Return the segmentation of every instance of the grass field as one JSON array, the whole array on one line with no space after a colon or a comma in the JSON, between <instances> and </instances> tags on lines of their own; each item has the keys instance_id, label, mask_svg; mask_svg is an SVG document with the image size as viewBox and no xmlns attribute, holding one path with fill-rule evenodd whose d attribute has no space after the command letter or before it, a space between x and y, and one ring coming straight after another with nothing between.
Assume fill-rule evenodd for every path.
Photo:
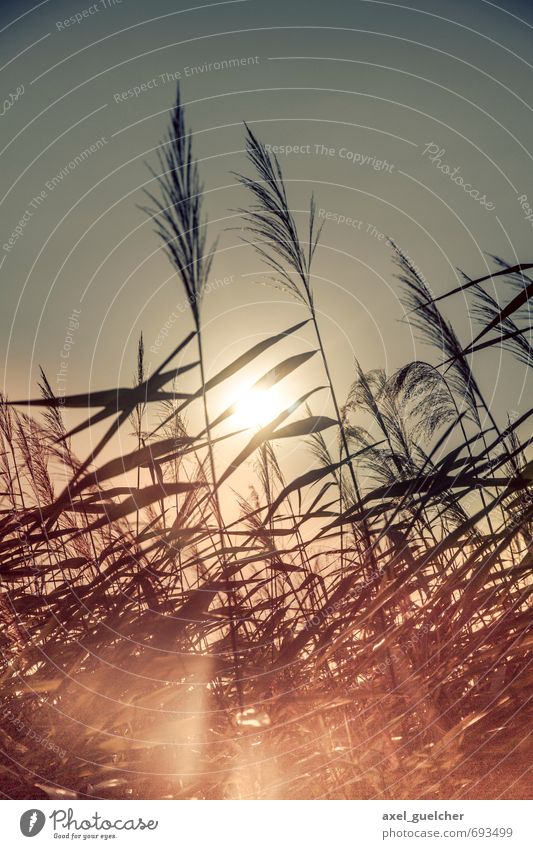
<instances>
[{"instance_id":1,"label":"grass field","mask_svg":"<svg viewBox=\"0 0 533 849\"><path fill-rule=\"evenodd\" d=\"M527 794L531 683L532 462L529 447L532 410L511 415L483 395L470 364L497 347L522 366L531 362L529 301L533 291L528 265L510 265L495 256L493 274L475 281L465 276L461 286L439 300L399 246L394 248L398 286L409 323L428 346L428 360L407 363L392 374L356 367L347 399L336 391L313 297L313 261L321 240L313 201L305 232L297 228L278 161L247 128L248 166L240 180L250 205L241 211L244 230L276 285L301 304L301 319L252 346L215 374L204 353L202 305L217 247L211 244L193 143L179 98L156 171L158 189L145 202L190 306L191 333L173 342L174 353L148 375L141 338L133 386L56 399L43 371L39 396L31 400L31 418L19 398L0 406L2 645L0 707L0 787L7 798L524 798ZM212 402L251 365L258 375L248 406L262 415L246 427L238 426L234 407ZM317 377L288 407L269 412L267 394L312 359ZM448 303L467 298L478 335L461 342L445 316ZM295 442L306 447L308 460L297 475L284 472L284 450ZM130 449L107 460L120 428L132 434ZM302 331L310 343L296 354L285 349ZM87 418L67 432L67 417L85 411ZM244 492L235 491L235 478L249 481Z\"/></svg>"}]
</instances>

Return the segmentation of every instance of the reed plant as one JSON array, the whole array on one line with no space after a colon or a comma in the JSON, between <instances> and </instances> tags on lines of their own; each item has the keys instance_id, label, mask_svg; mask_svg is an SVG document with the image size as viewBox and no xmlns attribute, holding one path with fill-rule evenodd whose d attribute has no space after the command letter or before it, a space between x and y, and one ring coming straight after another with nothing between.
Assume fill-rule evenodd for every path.
<instances>
[{"instance_id":1,"label":"reed plant","mask_svg":"<svg viewBox=\"0 0 533 849\"><path fill-rule=\"evenodd\" d=\"M511 414L484 396L471 363L497 349L520 369L531 363L530 263L510 265L495 257L492 275L463 281L440 299L398 246L393 247L407 318L429 346L427 361L408 362L391 374L354 365L353 385L341 401L318 318L313 287L313 261L321 247L313 199L304 231L298 228L278 161L246 127L249 176L238 177L253 202L241 210L247 235L276 283L301 303L302 320L265 338L216 371L206 357L201 307L217 251L209 242L203 188L179 94L164 141L147 210L190 305L191 330L149 375L140 339L134 385L56 399L43 371L39 396L29 401L0 399L1 551L0 778L3 795L15 798L519 798L527 794L531 643L529 599L531 587L533 499L529 409ZM250 366L257 372L256 389L267 389L293 375L314 356L323 374L292 403L256 429L234 429L234 405L219 403ZM441 300L466 297L480 333L464 343L456 333ZM297 440L308 447L307 466L291 478L284 467L284 446ZM128 421L133 428L131 447L102 462L101 452ZM109 425L88 456L78 457L75 449L100 421ZM64 422L70 410L87 410L86 420L69 431ZM328 393L331 414L313 414L316 394ZM286 350L306 327L313 345L300 341L298 354ZM236 492L236 478L250 481L246 492Z\"/></svg>"}]
</instances>

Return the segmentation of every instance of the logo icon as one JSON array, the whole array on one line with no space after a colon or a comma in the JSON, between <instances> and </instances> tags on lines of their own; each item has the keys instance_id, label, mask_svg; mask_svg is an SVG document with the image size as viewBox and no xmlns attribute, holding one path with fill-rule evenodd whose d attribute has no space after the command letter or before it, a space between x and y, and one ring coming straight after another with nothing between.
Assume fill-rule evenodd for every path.
<instances>
[{"instance_id":1,"label":"logo icon","mask_svg":"<svg viewBox=\"0 0 533 849\"><path fill-rule=\"evenodd\" d=\"M32 837L38 834L44 827L46 820L45 814L41 811L37 809L30 809L22 814L20 821L20 829L23 835L27 837Z\"/></svg>"}]
</instances>

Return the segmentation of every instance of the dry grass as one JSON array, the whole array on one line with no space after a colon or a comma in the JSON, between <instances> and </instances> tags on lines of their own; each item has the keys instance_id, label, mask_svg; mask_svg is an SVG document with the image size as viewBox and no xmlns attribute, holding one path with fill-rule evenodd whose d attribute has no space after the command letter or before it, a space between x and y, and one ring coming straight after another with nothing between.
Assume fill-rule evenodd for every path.
<instances>
[{"instance_id":1,"label":"dry grass","mask_svg":"<svg viewBox=\"0 0 533 849\"><path fill-rule=\"evenodd\" d=\"M312 349L287 357L282 348L301 323L261 342L207 381L202 340L201 301L211 264L202 209L202 188L179 100L160 163L161 201L153 196L151 212L189 299L194 330L152 375L145 375L141 343L134 387L67 398L64 407L93 410L80 432L110 418L108 432L87 459L77 460L59 405L43 375L40 400L45 414L36 421L3 400L0 409L2 497L1 691L2 791L7 797L226 798L439 798L525 795L530 687L530 580L533 502L527 439L531 410L511 422L485 401L469 364L471 351L500 345L523 363L530 363L528 300L533 292L526 265L510 267L496 259L504 308L483 289L484 280L463 282L482 327L477 338L463 346L424 282L398 248L395 256L410 318L444 364L410 363L393 375L357 370L345 405L337 399L312 297L312 264L319 237L311 204L309 229L302 240L290 210L279 165L249 131L248 148L253 175L242 179L254 202L243 214L255 245L277 281L299 299L314 340ZM263 388L285 379L314 355L324 376L267 426L235 437L227 433L233 409L212 413L210 395L254 362ZM307 441L311 461L299 477L285 479L279 446L294 439ZM132 451L102 464L99 451L128 420L135 430ZM252 497L238 498L232 488L234 472L253 463L257 472ZM332 417L314 415L310 406L317 392L329 392ZM217 472L216 453L221 440L235 447L234 462ZM185 417L196 405L204 424L192 434ZM224 521L225 506L239 498L240 519ZM186 372L198 388L183 393L180 378ZM338 432L337 453L323 436Z\"/></svg>"}]
</instances>

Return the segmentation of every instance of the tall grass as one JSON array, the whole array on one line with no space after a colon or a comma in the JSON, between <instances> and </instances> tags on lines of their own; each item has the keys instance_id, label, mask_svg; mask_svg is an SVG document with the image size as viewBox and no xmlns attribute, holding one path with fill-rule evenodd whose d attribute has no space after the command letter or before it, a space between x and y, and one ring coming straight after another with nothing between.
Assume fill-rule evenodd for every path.
<instances>
[{"instance_id":1,"label":"tall grass","mask_svg":"<svg viewBox=\"0 0 533 849\"><path fill-rule=\"evenodd\" d=\"M40 397L28 403L44 412L31 418L18 402L0 402L1 542L1 784L4 795L19 798L452 798L526 795L528 724L526 720L531 691L529 607L533 504L529 433L531 410L510 417L485 399L471 366L472 354L496 346L522 365L531 363L528 264L513 267L496 257L494 275L465 282L448 297L468 297L481 332L463 344L424 280L399 248L394 250L408 318L433 349L426 362L409 362L392 375L356 366L349 396L341 403L316 313L312 283L313 259L320 247L313 200L305 233L298 232L279 163L247 129L250 176L239 178L254 202L242 211L248 234L273 277L301 301L302 320L253 346L212 376L203 345L202 302L216 252L209 247L202 186L179 96L161 153L149 210L190 306L192 331L151 375L146 374L141 338L133 386L56 399L43 372ZM314 357L321 360L322 377L263 427L234 433L231 404L220 410L213 399L253 363L259 388L272 387ZM284 441L307 442L310 464L291 480L283 469ZM133 428L131 450L104 462L98 457L128 420ZM109 419L107 430L88 457L78 458L74 448L90 428ZM304 326L312 333L313 346L290 355L283 349ZM68 409L88 410L87 420L68 433L63 417ZM328 392L332 415L314 415L311 405L317 392ZM251 481L247 493L234 492L236 471ZM497 301L484 284L494 280L502 297ZM224 519L232 499L239 519ZM222 467L219 445L234 460Z\"/></svg>"}]
</instances>

